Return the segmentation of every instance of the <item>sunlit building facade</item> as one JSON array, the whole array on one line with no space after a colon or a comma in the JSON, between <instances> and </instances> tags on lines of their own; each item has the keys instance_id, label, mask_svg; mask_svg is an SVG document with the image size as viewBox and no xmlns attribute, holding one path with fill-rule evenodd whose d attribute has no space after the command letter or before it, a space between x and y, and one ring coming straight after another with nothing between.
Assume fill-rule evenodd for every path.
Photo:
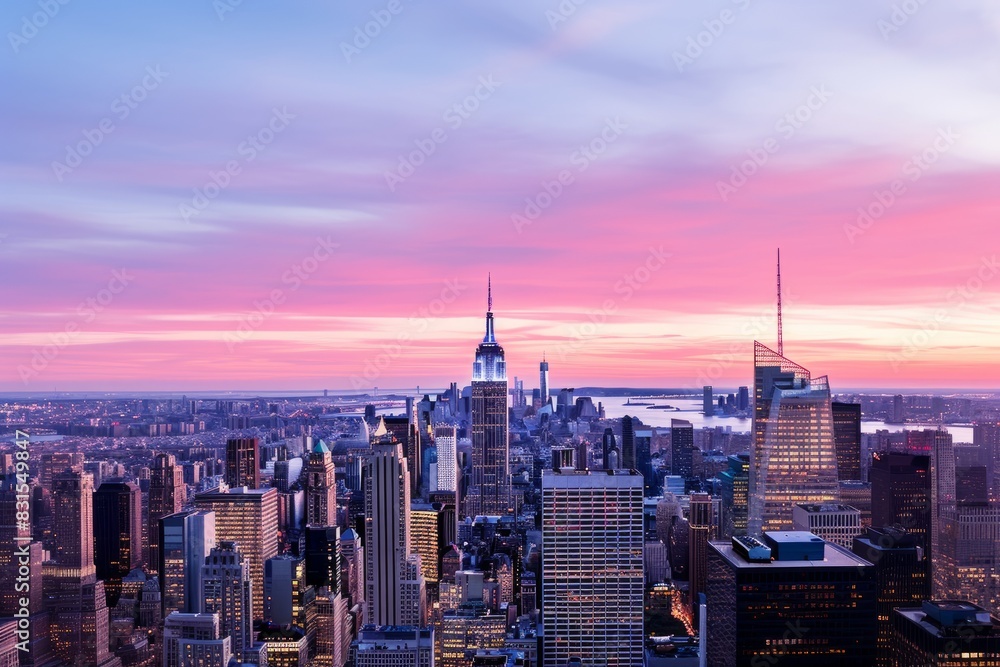
<instances>
[{"instance_id":1,"label":"sunlit building facade","mask_svg":"<svg viewBox=\"0 0 1000 667\"><path fill-rule=\"evenodd\" d=\"M214 511L217 541L231 541L236 543L248 563L253 591L253 610L259 615L264 608L264 563L278 553L278 492L275 488L263 489L251 489L242 487L225 491L215 490L196 495L196 508L207 511Z\"/></svg>"},{"instance_id":2,"label":"sunlit building facade","mask_svg":"<svg viewBox=\"0 0 1000 667\"><path fill-rule=\"evenodd\" d=\"M793 507L800 503L822 503L839 501L837 459L833 428L830 390L826 376L812 379L808 371L779 355L760 343L755 343L755 397L752 451L750 474L748 534L757 535L766 530L791 530Z\"/></svg>"}]
</instances>

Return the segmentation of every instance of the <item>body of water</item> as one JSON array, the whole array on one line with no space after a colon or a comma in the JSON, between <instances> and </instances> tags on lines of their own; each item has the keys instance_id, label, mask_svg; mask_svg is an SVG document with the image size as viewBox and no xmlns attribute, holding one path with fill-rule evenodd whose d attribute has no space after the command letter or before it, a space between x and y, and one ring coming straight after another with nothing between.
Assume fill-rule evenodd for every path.
<instances>
[{"instance_id":1,"label":"body of water","mask_svg":"<svg viewBox=\"0 0 1000 667\"><path fill-rule=\"evenodd\" d=\"M677 397L649 399L621 396L593 397L595 404L599 401L603 404L607 418L620 418L626 415L640 418L647 426L669 427L671 419L682 419L691 422L694 428L713 428L718 427L729 428L735 432L750 432L752 425L752 419L720 416L707 417L702 414L702 398ZM879 430L887 430L891 432L906 430L922 430L926 428L936 428L938 424L887 424L881 421L862 421L862 433L874 433ZM946 429L952 433L954 442L972 443L972 426L950 426ZM649 409L645 406L627 405L628 400L676 407L680 410Z\"/></svg>"}]
</instances>

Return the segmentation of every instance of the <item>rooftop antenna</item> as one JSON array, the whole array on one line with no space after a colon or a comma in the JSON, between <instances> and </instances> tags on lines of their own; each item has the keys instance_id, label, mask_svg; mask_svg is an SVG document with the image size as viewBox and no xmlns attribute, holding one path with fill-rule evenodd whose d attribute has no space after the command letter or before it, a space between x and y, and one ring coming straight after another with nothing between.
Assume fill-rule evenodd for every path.
<instances>
[{"instance_id":1,"label":"rooftop antenna","mask_svg":"<svg viewBox=\"0 0 1000 667\"><path fill-rule=\"evenodd\" d=\"M491 275L492 274L488 273L488 311L491 312L492 310L492 304L491 281Z\"/></svg>"},{"instance_id":2,"label":"rooftop antenna","mask_svg":"<svg viewBox=\"0 0 1000 667\"><path fill-rule=\"evenodd\" d=\"M782 308L781 272L780 267L780 247L777 251L777 346L778 355L783 356Z\"/></svg>"}]
</instances>

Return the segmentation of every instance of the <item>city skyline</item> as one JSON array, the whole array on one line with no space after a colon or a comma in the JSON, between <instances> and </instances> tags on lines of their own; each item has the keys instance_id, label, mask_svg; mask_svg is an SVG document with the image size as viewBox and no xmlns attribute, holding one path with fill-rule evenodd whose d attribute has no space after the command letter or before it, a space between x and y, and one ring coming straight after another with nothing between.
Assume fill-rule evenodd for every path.
<instances>
[{"instance_id":1,"label":"city skyline","mask_svg":"<svg viewBox=\"0 0 1000 667\"><path fill-rule=\"evenodd\" d=\"M987 322L1000 300L993 235L998 207L991 191L1000 161L992 71L1000 22L987 1L920 9L897 17L890 2L776 9L742 0L717 7L660 7L642 1L562 10L526 2L452 10L401 3L395 15L379 4L280 11L221 0L213 6L136 7L113 2L81 12L62 8L39 29L31 23L35 4L5 6L0 22L9 28L7 57L0 64L13 92L1 118L15 131L0 166L8 185L0 201L0 275L11 286L0 336L0 391L330 387L443 385L460 374L459 353L479 326L482 282L493 272L511 368L525 378L546 352L556 385L691 385L707 367L774 335L773 255L783 248L787 353L827 372L837 387L994 387L1000 356ZM751 353L725 367L716 384L743 385ZM406 343L374 377L365 371L403 336ZM192 46L175 48L181 32Z\"/></svg>"}]
</instances>

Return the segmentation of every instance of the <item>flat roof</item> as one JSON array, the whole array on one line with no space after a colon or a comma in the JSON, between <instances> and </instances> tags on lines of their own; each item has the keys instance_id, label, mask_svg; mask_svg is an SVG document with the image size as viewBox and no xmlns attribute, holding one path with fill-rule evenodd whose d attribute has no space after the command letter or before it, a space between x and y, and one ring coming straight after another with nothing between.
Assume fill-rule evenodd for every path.
<instances>
[{"instance_id":1,"label":"flat roof","mask_svg":"<svg viewBox=\"0 0 1000 667\"><path fill-rule=\"evenodd\" d=\"M766 535L779 544L806 543L813 543L824 540L809 531L766 531Z\"/></svg>"},{"instance_id":2,"label":"flat roof","mask_svg":"<svg viewBox=\"0 0 1000 667\"><path fill-rule=\"evenodd\" d=\"M847 505L839 503L801 503L796 506L800 508L812 513L835 512L858 512L859 510Z\"/></svg>"},{"instance_id":3,"label":"flat roof","mask_svg":"<svg viewBox=\"0 0 1000 667\"><path fill-rule=\"evenodd\" d=\"M825 546L824 560L777 560L769 562L749 562L733 550L732 542L716 541L709 541L709 546L714 549L736 569L747 569L770 568L786 569L805 568L857 567L872 566L870 562L837 545L827 542ZM785 531L781 533L769 532L773 539L775 535L800 534L805 531Z\"/></svg>"}]
</instances>

